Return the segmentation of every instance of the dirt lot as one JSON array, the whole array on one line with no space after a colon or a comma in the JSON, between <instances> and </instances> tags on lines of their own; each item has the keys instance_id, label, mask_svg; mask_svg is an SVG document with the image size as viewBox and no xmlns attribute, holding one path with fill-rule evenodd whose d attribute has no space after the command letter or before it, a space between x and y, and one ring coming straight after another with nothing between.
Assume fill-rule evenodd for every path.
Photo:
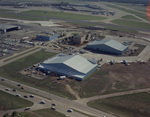
<instances>
[{"instance_id":1,"label":"dirt lot","mask_svg":"<svg viewBox=\"0 0 150 117\"><path fill-rule=\"evenodd\" d=\"M123 64L116 64L112 65L108 64L103 65L101 68L86 79L84 81L80 82L75 82L71 84L70 82L70 85L72 88L73 89L78 92L78 93L81 98L88 97L95 95L102 94L111 93L121 91L131 90L134 89L145 88L150 87L150 83L149 85L150 80L149 75L150 77L150 71L149 73L150 65L150 61L147 63L133 63L128 66L126 66Z\"/></svg>"}]
</instances>

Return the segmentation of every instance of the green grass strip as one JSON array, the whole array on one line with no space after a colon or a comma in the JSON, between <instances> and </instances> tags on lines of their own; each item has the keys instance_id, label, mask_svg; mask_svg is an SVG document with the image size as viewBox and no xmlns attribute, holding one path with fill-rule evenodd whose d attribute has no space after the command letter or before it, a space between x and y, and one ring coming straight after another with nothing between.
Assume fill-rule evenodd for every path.
<instances>
[{"instance_id":1,"label":"green grass strip","mask_svg":"<svg viewBox=\"0 0 150 117\"><path fill-rule=\"evenodd\" d=\"M119 19L111 21L116 24L124 26L137 28L142 29L150 29L150 24L149 23L145 23L136 21L130 21Z\"/></svg>"},{"instance_id":2,"label":"green grass strip","mask_svg":"<svg viewBox=\"0 0 150 117\"><path fill-rule=\"evenodd\" d=\"M2 62L5 62L13 59L23 55L33 51L39 49L39 47L35 48L33 48L33 49L26 52L22 53L18 55L5 60Z\"/></svg>"},{"instance_id":3,"label":"green grass strip","mask_svg":"<svg viewBox=\"0 0 150 117\"><path fill-rule=\"evenodd\" d=\"M4 92L0 90L0 103L1 107L2 107L4 108L0 108L0 110L6 109L4 110L15 109L25 107L32 106L33 104L33 103L27 100L20 98L8 93Z\"/></svg>"},{"instance_id":4,"label":"green grass strip","mask_svg":"<svg viewBox=\"0 0 150 117\"><path fill-rule=\"evenodd\" d=\"M103 20L107 18L97 16L89 15L84 15L72 13L57 12L51 11L52 12L48 11L32 10L30 11L26 11L22 12L23 14L32 16L36 16L37 18L37 16L41 17L54 18L63 19L78 20Z\"/></svg>"}]
</instances>

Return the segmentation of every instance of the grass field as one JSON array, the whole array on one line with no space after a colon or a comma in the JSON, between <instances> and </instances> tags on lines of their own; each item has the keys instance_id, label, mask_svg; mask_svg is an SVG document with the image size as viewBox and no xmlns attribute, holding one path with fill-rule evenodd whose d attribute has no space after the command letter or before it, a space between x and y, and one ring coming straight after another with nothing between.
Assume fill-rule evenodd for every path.
<instances>
[{"instance_id":1,"label":"grass field","mask_svg":"<svg viewBox=\"0 0 150 117\"><path fill-rule=\"evenodd\" d=\"M80 97L83 98L92 96L100 94L102 90L103 90L105 86L109 86L109 79L105 77L108 73L107 71L101 71L103 70L99 71L98 70L94 72L94 73L89 76L87 76L89 77L83 80L85 81L71 83L70 85L74 90L78 92Z\"/></svg>"},{"instance_id":2,"label":"grass field","mask_svg":"<svg viewBox=\"0 0 150 117\"><path fill-rule=\"evenodd\" d=\"M95 26L97 25L87 23L77 22L67 22L70 24L77 25L75 26L79 26L90 27Z\"/></svg>"},{"instance_id":3,"label":"grass field","mask_svg":"<svg viewBox=\"0 0 150 117\"><path fill-rule=\"evenodd\" d=\"M65 115L53 110L49 109L41 109L43 110L39 110L30 112L25 112L17 113L15 117L67 117ZM6 116L9 117L13 117L11 116Z\"/></svg>"},{"instance_id":4,"label":"grass field","mask_svg":"<svg viewBox=\"0 0 150 117\"><path fill-rule=\"evenodd\" d=\"M46 17L50 19L51 18L65 19L70 20L103 20L107 18L97 16L87 15L76 14L70 13L56 12L50 11L52 12L48 11L40 11L33 10L29 11L22 12L22 14L23 14L31 16L42 17Z\"/></svg>"},{"instance_id":5,"label":"grass field","mask_svg":"<svg viewBox=\"0 0 150 117\"><path fill-rule=\"evenodd\" d=\"M131 15L127 15L122 17L121 18L129 20L132 20L141 21L141 20Z\"/></svg>"},{"instance_id":6,"label":"grass field","mask_svg":"<svg viewBox=\"0 0 150 117\"><path fill-rule=\"evenodd\" d=\"M124 26L137 28L142 29L150 29L150 24L149 23L145 23L136 21L130 21L119 19L115 20L112 21L112 22L119 25Z\"/></svg>"},{"instance_id":7,"label":"grass field","mask_svg":"<svg viewBox=\"0 0 150 117\"><path fill-rule=\"evenodd\" d=\"M100 110L110 113L112 113L120 117L149 117L150 115L150 94L148 93L138 93L140 94L136 94L121 96L110 98L98 100L93 101L89 102L88 103L89 106L97 109Z\"/></svg>"},{"instance_id":8,"label":"grass field","mask_svg":"<svg viewBox=\"0 0 150 117\"><path fill-rule=\"evenodd\" d=\"M14 10L5 9L1 9L0 7L0 13L3 12L1 13L5 12L12 11Z\"/></svg>"},{"instance_id":9,"label":"grass field","mask_svg":"<svg viewBox=\"0 0 150 117\"><path fill-rule=\"evenodd\" d=\"M136 11L124 8L116 6L117 5L113 5L107 4L107 6L117 9L118 9L125 12L133 14L143 19L148 20L147 15L146 17L146 13L143 13Z\"/></svg>"},{"instance_id":10,"label":"grass field","mask_svg":"<svg viewBox=\"0 0 150 117\"><path fill-rule=\"evenodd\" d=\"M134 9L135 10L137 10L141 12L146 13L146 8L148 7L144 6L135 4L123 3L112 3L120 6L122 6Z\"/></svg>"},{"instance_id":11,"label":"grass field","mask_svg":"<svg viewBox=\"0 0 150 117\"><path fill-rule=\"evenodd\" d=\"M36 20L34 21L39 20L45 20L43 21L48 20L50 19L42 17L41 17L27 16L22 14L8 13L1 13L0 11L0 17L9 18L19 19L26 20Z\"/></svg>"},{"instance_id":12,"label":"grass field","mask_svg":"<svg viewBox=\"0 0 150 117\"><path fill-rule=\"evenodd\" d=\"M26 54L39 48L38 46L37 48L33 48L33 49L26 52L22 53L18 55L5 60L3 61L5 62L11 60L20 56Z\"/></svg>"},{"instance_id":13,"label":"grass field","mask_svg":"<svg viewBox=\"0 0 150 117\"><path fill-rule=\"evenodd\" d=\"M45 51L40 50L42 51L37 52L33 54L18 60L14 62L8 64L0 68L0 75L9 79L17 81L21 83L24 83L31 86L47 91L64 97L68 97L73 98L71 94L67 91L65 85L60 84L58 85L54 85L51 78L46 78L42 80L37 79L26 76L19 73L20 71L40 62L53 56L57 54L53 53L50 53Z\"/></svg>"},{"instance_id":14,"label":"grass field","mask_svg":"<svg viewBox=\"0 0 150 117\"><path fill-rule=\"evenodd\" d=\"M9 94L0 90L0 108L1 106L0 110L4 110L5 108L5 110L14 109L25 107L32 106L33 104L33 103L24 99L16 97L16 96Z\"/></svg>"},{"instance_id":15,"label":"grass field","mask_svg":"<svg viewBox=\"0 0 150 117\"><path fill-rule=\"evenodd\" d=\"M135 33L139 32L138 31L130 29L127 29L115 27L105 27L106 29L117 30L123 32Z\"/></svg>"},{"instance_id":16,"label":"grass field","mask_svg":"<svg viewBox=\"0 0 150 117\"><path fill-rule=\"evenodd\" d=\"M41 109L43 110L39 110L30 112L24 112L20 113L21 117L67 117L65 115L50 109Z\"/></svg>"}]
</instances>

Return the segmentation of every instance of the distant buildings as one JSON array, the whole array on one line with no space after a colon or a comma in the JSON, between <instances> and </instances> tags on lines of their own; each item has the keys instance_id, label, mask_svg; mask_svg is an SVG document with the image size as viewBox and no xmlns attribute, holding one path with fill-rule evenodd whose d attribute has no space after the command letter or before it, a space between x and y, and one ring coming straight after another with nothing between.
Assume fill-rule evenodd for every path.
<instances>
[{"instance_id":1,"label":"distant buildings","mask_svg":"<svg viewBox=\"0 0 150 117\"><path fill-rule=\"evenodd\" d=\"M87 34L83 35L77 35L73 37L73 40L74 44L82 44L86 41L87 41L91 38L91 34Z\"/></svg>"},{"instance_id":2,"label":"distant buildings","mask_svg":"<svg viewBox=\"0 0 150 117\"><path fill-rule=\"evenodd\" d=\"M82 80L86 78L89 75L96 70L98 66L96 62L90 61L78 55L68 55L60 54L56 56L43 62L39 67L40 70L48 71L57 73L57 74L66 76L74 78L78 80Z\"/></svg>"},{"instance_id":3,"label":"distant buildings","mask_svg":"<svg viewBox=\"0 0 150 117\"><path fill-rule=\"evenodd\" d=\"M50 41L58 38L60 35L36 35L36 40L39 41Z\"/></svg>"},{"instance_id":4,"label":"distant buildings","mask_svg":"<svg viewBox=\"0 0 150 117\"><path fill-rule=\"evenodd\" d=\"M0 32L1 34L4 33L15 30L19 30L20 28L20 26L11 25L5 24L0 24Z\"/></svg>"},{"instance_id":5,"label":"distant buildings","mask_svg":"<svg viewBox=\"0 0 150 117\"><path fill-rule=\"evenodd\" d=\"M95 50L103 52L110 53L118 55L120 55L128 49L128 47L123 45L120 43L114 40L97 40L95 41L94 41L90 43L86 46L86 48Z\"/></svg>"}]
</instances>

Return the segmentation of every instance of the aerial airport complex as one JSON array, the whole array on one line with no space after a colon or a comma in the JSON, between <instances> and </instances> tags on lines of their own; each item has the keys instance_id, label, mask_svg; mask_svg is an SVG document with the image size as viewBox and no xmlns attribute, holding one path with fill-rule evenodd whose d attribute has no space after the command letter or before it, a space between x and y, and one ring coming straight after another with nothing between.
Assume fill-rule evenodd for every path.
<instances>
[{"instance_id":1,"label":"aerial airport complex","mask_svg":"<svg viewBox=\"0 0 150 117\"><path fill-rule=\"evenodd\" d=\"M17 2L13 1L7 3L3 0L0 0L0 83L0 99L5 101L0 101L0 116L5 114L12 115L12 110L17 111L19 117L22 112L35 111L30 115L35 114L41 116L37 111L42 109L43 112L46 109L47 116L54 117L53 113L57 112L62 113L66 116L71 117L130 117L150 117L150 101L146 99L150 99L150 71L150 22L147 17L145 10L148 3L144 2L142 5L140 0L117 0L119 3L113 2L102 2L102 0L64 0L70 2L62 2L58 0L54 1L46 0L39 0L36 2L33 0L24 2L18 1ZM1 92L9 93L16 96L10 99L5 100L6 96ZM18 102L17 104L24 104L21 102L25 102L24 106L20 105L15 107L13 103L21 99L25 101ZM10 101L10 104L1 103L9 101ZM26 103L25 100L26 100L31 102ZM120 3L123 1L128 3ZM133 1L139 1L136 3Z\"/></svg>"}]
</instances>

